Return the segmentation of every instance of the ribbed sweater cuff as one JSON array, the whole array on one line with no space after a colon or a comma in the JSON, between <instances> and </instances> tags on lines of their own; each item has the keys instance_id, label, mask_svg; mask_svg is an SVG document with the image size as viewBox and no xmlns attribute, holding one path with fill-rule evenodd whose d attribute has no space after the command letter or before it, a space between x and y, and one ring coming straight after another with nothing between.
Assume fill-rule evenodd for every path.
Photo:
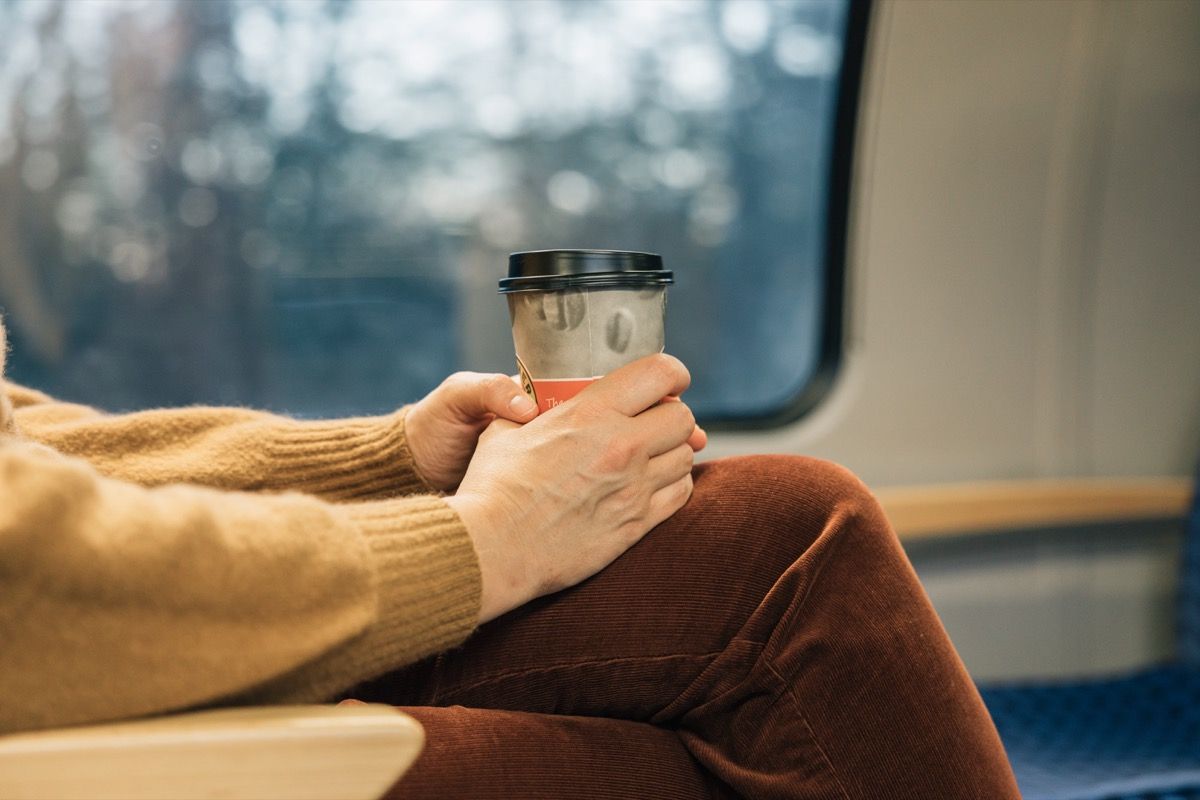
<instances>
[{"instance_id":1,"label":"ribbed sweater cuff","mask_svg":"<svg viewBox=\"0 0 1200 800\"><path fill-rule=\"evenodd\" d=\"M423 496L356 504L345 507L345 511L366 536L374 558L378 584L379 607L370 637L374 644L359 668L363 674L378 674L426 654L442 651L461 643L478 624L482 584L477 555L467 530L455 512L439 497Z\"/></svg>"},{"instance_id":2,"label":"ribbed sweater cuff","mask_svg":"<svg viewBox=\"0 0 1200 800\"><path fill-rule=\"evenodd\" d=\"M408 406L388 416L337 420L292 422L273 429L264 439L263 449L270 474L265 488L306 492L337 500L363 500L436 492L419 473L407 443L405 425Z\"/></svg>"}]
</instances>

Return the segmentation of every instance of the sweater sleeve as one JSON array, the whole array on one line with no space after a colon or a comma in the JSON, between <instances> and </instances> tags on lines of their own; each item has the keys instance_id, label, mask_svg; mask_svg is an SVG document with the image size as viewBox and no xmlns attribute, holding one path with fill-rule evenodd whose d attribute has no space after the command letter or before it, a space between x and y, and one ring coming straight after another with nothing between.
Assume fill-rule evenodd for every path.
<instances>
[{"instance_id":1,"label":"sweater sleeve","mask_svg":"<svg viewBox=\"0 0 1200 800\"><path fill-rule=\"evenodd\" d=\"M480 595L478 564L469 535L454 512L439 497L423 496L337 505L302 494L255 495L188 486L146 488L102 477L85 463L18 439L0 437L0 687L0 732L105 720L247 699L319 702L353 685L461 642L477 624Z\"/></svg>"},{"instance_id":2,"label":"sweater sleeve","mask_svg":"<svg viewBox=\"0 0 1200 800\"><path fill-rule=\"evenodd\" d=\"M434 492L417 471L405 434L407 407L387 416L334 420L301 421L250 409L199 407L153 410L114 416L83 405L60 402L34 390L6 383L3 390L12 404L15 427L26 438L46 444L59 452L87 459L102 475L147 486L186 483L239 491L299 491L335 501L364 500Z\"/></svg>"}]
</instances>

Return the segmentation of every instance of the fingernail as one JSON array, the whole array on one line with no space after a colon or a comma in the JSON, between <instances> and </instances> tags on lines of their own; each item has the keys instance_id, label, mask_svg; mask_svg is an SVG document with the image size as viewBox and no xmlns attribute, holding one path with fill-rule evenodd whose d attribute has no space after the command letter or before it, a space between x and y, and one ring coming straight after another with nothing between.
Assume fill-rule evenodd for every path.
<instances>
[{"instance_id":1,"label":"fingernail","mask_svg":"<svg viewBox=\"0 0 1200 800\"><path fill-rule=\"evenodd\" d=\"M536 404L527 396L523 394L515 395L510 401L509 407L515 414L523 416L533 413L537 410Z\"/></svg>"}]
</instances>

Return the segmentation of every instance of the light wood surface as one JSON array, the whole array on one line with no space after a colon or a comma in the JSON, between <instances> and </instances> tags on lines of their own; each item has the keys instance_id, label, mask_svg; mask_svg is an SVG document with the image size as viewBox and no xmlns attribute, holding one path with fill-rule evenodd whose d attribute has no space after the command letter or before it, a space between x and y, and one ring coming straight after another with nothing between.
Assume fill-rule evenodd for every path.
<instances>
[{"instance_id":1,"label":"light wood surface","mask_svg":"<svg viewBox=\"0 0 1200 800\"><path fill-rule=\"evenodd\" d=\"M417 721L387 706L365 704L348 706L300 706L217 710L121 723L0 736L0 798L7 800L165 800L282 800L376 800L403 774L423 748L424 732Z\"/></svg>"},{"instance_id":2,"label":"light wood surface","mask_svg":"<svg viewBox=\"0 0 1200 800\"><path fill-rule=\"evenodd\" d=\"M1192 479L1181 477L1007 481L882 488L875 492L899 536L907 540L949 535L1099 522L1181 517L1186 514L1193 487Z\"/></svg>"}]
</instances>

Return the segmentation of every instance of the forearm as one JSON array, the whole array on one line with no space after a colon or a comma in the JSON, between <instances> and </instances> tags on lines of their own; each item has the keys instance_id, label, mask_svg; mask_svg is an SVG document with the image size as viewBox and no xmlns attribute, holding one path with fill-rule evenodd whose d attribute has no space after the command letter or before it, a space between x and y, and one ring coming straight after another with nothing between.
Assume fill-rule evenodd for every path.
<instances>
[{"instance_id":1,"label":"forearm","mask_svg":"<svg viewBox=\"0 0 1200 800\"><path fill-rule=\"evenodd\" d=\"M302 495L260 496L181 486L147 489L103 478L81 462L11 441L0 446L0 572L0 685L5 686L5 702L0 705L0 732L125 717L218 702L273 685L275 697L316 699L459 642L473 629L479 610L479 574L471 542L456 515L439 499L431 496L337 506Z\"/></svg>"},{"instance_id":2,"label":"forearm","mask_svg":"<svg viewBox=\"0 0 1200 800\"><path fill-rule=\"evenodd\" d=\"M5 383L6 394L12 401L17 429L25 437L86 460L105 476L149 486L184 483L241 491L299 491L338 501L377 499L432 491L417 472L406 438L404 410L388 416L326 421L300 421L249 409L196 407L110 415L82 405L57 402L38 392Z\"/></svg>"}]
</instances>

